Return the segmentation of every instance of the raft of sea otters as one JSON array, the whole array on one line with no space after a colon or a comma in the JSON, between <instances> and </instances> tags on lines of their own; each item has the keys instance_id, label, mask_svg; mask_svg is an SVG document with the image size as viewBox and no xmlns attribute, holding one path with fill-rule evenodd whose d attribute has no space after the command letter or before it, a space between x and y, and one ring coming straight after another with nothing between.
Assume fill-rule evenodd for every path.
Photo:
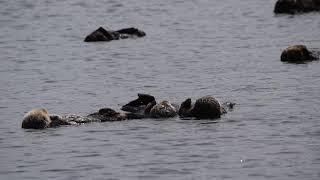
<instances>
[{"instance_id":1,"label":"raft of sea otters","mask_svg":"<svg viewBox=\"0 0 320 180\"><path fill-rule=\"evenodd\" d=\"M121 107L122 112L118 112L110 108L103 108L94 113L85 116L71 115L66 115L62 116L56 115L51 115L45 108L34 109L29 112L23 117L22 128L29 129L41 129L66 125L74 125L95 122L105 122L147 118L167 118L174 117L178 115L182 118L205 119L213 119L220 118L221 115L227 113L227 110L234 108L235 103L228 102L220 104L218 100L211 96L207 96L197 99L193 105L190 98L187 99L179 105L172 104L168 101L162 101L157 103L154 96L146 94L138 94L138 98Z\"/></svg>"},{"instance_id":2,"label":"raft of sea otters","mask_svg":"<svg viewBox=\"0 0 320 180\"><path fill-rule=\"evenodd\" d=\"M220 118L221 115L227 112L226 110L233 108L234 103L223 103L222 105L213 97L207 96L197 99L193 105L191 99L187 99L179 106L172 104L168 101L163 101L158 104L153 96L146 94L138 94L138 98L121 107L121 113L109 108L105 108L101 109L97 112L85 116L71 115L66 115L62 116L49 114L47 110L42 108L38 109L34 109L27 113L24 118L22 124L22 128L31 129L41 129L66 125L80 124L84 123L95 122L118 121L131 119L154 118L166 118L173 117L178 115L183 118L188 117L198 119L211 119ZM101 27L100 27L87 36L84 41L86 42L109 41L123 39L144 37L146 33L136 28L127 28L114 31L115 30L107 30ZM291 14L308 12L313 11L320 11L320 0L277 0L274 9L274 13L279 14ZM284 49L279 59L284 62L299 63L307 61L318 60L319 58L319 50L309 50L305 45L294 45Z\"/></svg>"}]
</instances>

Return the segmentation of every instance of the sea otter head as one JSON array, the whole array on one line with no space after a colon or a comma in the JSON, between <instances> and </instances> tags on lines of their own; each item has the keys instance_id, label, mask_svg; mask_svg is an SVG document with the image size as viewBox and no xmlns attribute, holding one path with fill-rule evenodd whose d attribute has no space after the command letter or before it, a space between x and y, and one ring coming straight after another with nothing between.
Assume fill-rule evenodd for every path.
<instances>
[{"instance_id":1,"label":"sea otter head","mask_svg":"<svg viewBox=\"0 0 320 180\"><path fill-rule=\"evenodd\" d=\"M184 102L181 103L180 108L178 114L183 117L191 116L190 115L190 111L192 107L192 103L191 98L186 99Z\"/></svg>"},{"instance_id":2,"label":"sea otter head","mask_svg":"<svg viewBox=\"0 0 320 180\"><path fill-rule=\"evenodd\" d=\"M49 114L47 110L43 108L36 108L38 109L33 109L26 114L23 119L22 124L22 128L29 129L41 129L48 128L50 123L51 123L51 118L50 120Z\"/></svg>"},{"instance_id":3,"label":"sea otter head","mask_svg":"<svg viewBox=\"0 0 320 180\"><path fill-rule=\"evenodd\" d=\"M221 107L219 101L214 98L214 97L209 96L205 96L196 100L196 101L193 108L192 107L191 114L195 117L201 119L207 119L220 118L221 112Z\"/></svg>"}]
</instances>

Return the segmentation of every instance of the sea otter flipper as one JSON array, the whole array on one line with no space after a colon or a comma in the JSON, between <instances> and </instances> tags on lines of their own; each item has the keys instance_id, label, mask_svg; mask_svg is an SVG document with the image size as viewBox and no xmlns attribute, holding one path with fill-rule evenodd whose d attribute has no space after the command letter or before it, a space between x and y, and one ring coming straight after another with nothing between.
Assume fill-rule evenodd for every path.
<instances>
[{"instance_id":1,"label":"sea otter flipper","mask_svg":"<svg viewBox=\"0 0 320 180\"><path fill-rule=\"evenodd\" d=\"M180 117L189 117L193 116L191 114L192 103L191 98L186 99L184 102L181 103L178 113Z\"/></svg>"},{"instance_id":2,"label":"sea otter flipper","mask_svg":"<svg viewBox=\"0 0 320 180\"><path fill-rule=\"evenodd\" d=\"M123 106L122 106L121 110L133 113L144 113L146 107L150 102L155 101L155 97L148 94L143 94L139 93L138 96L138 98L132 101L131 101L127 104Z\"/></svg>"}]
</instances>

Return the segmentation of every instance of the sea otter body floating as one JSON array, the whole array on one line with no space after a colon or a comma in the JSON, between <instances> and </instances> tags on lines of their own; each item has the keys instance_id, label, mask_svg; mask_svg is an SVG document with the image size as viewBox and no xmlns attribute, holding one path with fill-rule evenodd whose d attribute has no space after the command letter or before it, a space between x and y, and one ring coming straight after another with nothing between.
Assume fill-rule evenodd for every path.
<instances>
[{"instance_id":1,"label":"sea otter body floating","mask_svg":"<svg viewBox=\"0 0 320 180\"><path fill-rule=\"evenodd\" d=\"M96 112L85 116L71 115L60 116L56 115L50 115L48 111L42 108L38 109L34 109L27 113L24 117L22 124L22 128L29 129L42 129L52 127L56 127L64 125L72 125L88 123L93 122L98 122L119 121L131 119L154 118L167 118L174 117L179 114L182 117L194 117L198 119L211 119L218 118L224 113L226 113L225 108L221 107L220 103L214 98L210 96L206 96L198 99L192 107L190 98L182 103L180 109L172 104L168 101L163 101L157 104L153 96L146 94L138 94L138 98L130 102L122 107L123 112L118 112L112 109L108 108L103 108ZM233 107L234 103L233 103L228 105Z\"/></svg>"},{"instance_id":2,"label":"sea otter body floating","mask_svg":"<svg viewBox=\"0 0 320 180\"><path fill-rule=\"evenodd\" d=\"M306 46L302 45L292 45L294 46L290 46L283 51L281 55L281 61L286 62L295 62L297 63L306 61L310 61L314 60L319 59L318 55L314 52L309 51Z\"/></svg>"},{"instance_id":3,"label":"sea otter body floating","mask_svg":"<svg viewBox=\"0 0 320 180\"><path fill-rule=\"evenodd\" d=\"M196 100L195 104L192 107L192 103L190 98L186 99L181 105L178 114L183 117L194 117L198 119L211 119L220 118L222 114L226 113L226 110L221 105L214 97L210 96L205 96ZM229 105L232 106L233 108L234 103Z\"/></svg>"},{"instance_id":4,"label":"sea otter body floating","mask_svg":"<svg viewBox=\"0 0 320 180\"><path fill-rule=\"evenodd\" d=\"M87 42L107 41L109 41L122 39L133 38L142 37L146 35L146 33L138 29L133 27L129 28L122 29L115 31L111 30L107 30L101 27L99 27L99 28L87 36L86 37L84 41Z\"/></svg>"},{"instance_id":5,"label":"sea otter body floating","mask_svg":"<svg viewBox=\"0 0 320 180\"><path fill-rule=\"evenodd\" d=\"M63 125L71 125L72 123L72 121L67 121L59 116L55 115L50 115L47 110L48 109L40 108L36 108L38 109L34 109L29 112L24 116L22 124L22 128L29 129L41 129Z\"/></svg>"}]
</instances>

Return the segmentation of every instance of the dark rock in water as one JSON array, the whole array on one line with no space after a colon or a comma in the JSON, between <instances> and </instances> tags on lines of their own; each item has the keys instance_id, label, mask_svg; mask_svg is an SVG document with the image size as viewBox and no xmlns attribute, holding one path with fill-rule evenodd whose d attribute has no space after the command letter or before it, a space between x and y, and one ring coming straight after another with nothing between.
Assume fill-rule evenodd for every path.
<instances>
[{"instance_id":1,"label":"dark rock in water","mask_svg":"<svg viewBox=\"0 0 320 180\"><path fill-rule=\"evenodd\" d=\"M132 28L127 28L118 30L115 32L117 32L122 35L129 35L133 36L142 37L146 35L146 33L136 28L130 27Z\"/></svg>"},{"instance_id":2,"label":"dark rock in water","mask_svg":"<svg viewBox=\"0 0 320 180\"><path fill-rule=\"evenodd\" d=\"M168 101L162 101L162 102L153 106L150 111L150 117L155 118L166 118L173 117L177 115L177 111L175 107Z\"/></svg>"},{"instance_id":3,"label":"dark rock in water","mask_svg":"<svg viewBox=\"0 0 320 180\"><path fill-rule=\"evenodd\" d=\"M182 103L178 112L181 117L195 117L198 119L211 119L220 118L220 116L226 112L225 108L221 107L220 103L214 98L210 96L206 96L204 97L198 98L195 103L192 107L191 100L190 98L189 98L183 102Z\"/></svg>"},{"instance_id":4,"label":"dark rock in water","mask_svg":"<svg viewBox=\"0 0 320 180\"><path fill-rule=\"evenodd\" d=\"M147 94L138 94L138 98L134 100L123 106L122 106L121 110L134 113L139 113L144 114L144 113L146 109L148 104L154 101L155 101L155 97Z\"/></svg>"},{"instance_id":5,"label":"dark rock in water","mask_svg":"<svg viewBox=\"0 0 320 180\"><path fill-rule=\"evenodd\" d=\"M99 27L99 28L87 36L84 41L87 42L107 41L109 41L122 39L126 39L130 37L142 37L146 35L145 32L135 28L129 28L121 29L117 31L107 30L101 27Z\"/></svg>"},{"instance_id":6,"label":"dark rock in water","mask_svg":"<svg viewBox=\"0 0 320 180\"><path fill-rule=\"evenodd\" d=\"M298 62L309 61L318 59L318 57L310 51L308 50L306 46L302 45L293 45L295 46L290 46L283 51L281 55L281 61L286 62Z\"/></svg>"},{"instance_id":7,"label":"dark rock in water","mask_svg":"<svg viewBox=\"0 0 320 180\"><path fill-rule=\"evenodd\" d=\"M319 11L320 9L320 0L278 0L275 5L274 12L275 13L280 13L293 14L297 12L302 12Z\"/></svg>"}]
</instances>

